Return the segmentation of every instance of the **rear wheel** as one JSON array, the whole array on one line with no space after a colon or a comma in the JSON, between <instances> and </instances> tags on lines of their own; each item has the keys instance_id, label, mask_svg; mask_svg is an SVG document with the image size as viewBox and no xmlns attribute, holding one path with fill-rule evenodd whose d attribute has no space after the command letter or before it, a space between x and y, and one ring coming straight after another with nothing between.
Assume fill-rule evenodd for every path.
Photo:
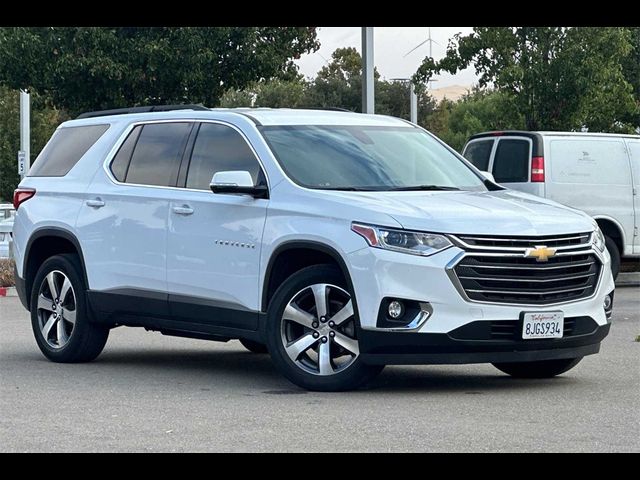
<instances>
[{"instance_id":1,"label":"rear wheel","mask_svg":"<svg viewBox=\"0 0 640 480\"><path fill-rule=\"evenodd\" d=\"M621 257L620 252L616 244L612 238L608 236L605 236L605 244L611 258L611 268L614 280L616 279L619 273L620 269Z\"/></svg>"},{"instance_id":2,"label":"rear wheel","mask_svg":"<svg viewBox=\"0 0 640 480\"><path fill-rule=\"evenodd\" d=\"M240 339L240 343L249 351L253 353L262 354L268 353L267 347L264 344L250 340Z\"/></svg>"},{"instance_id":3,"label":"rear wheel","mask_svg":"<svg viewBox=\"0 0 640 480\"><path fill-rule=\"evenodd\" d=\"M45 261L35 276L31 298L31 313L32 327L37 344L44 355L51 361L68 363L92 361L103 351L110 329L90 323L85 296L86 287L82 274L82 268L76 255L65 254L52 257Z\"/></svg>"},{"instance_id":4,"label":"rear wheel","mask_svg":"<svg viewBox=\"0 0 640 480\"><path fill-rule=\"evenodd\" d=\"M282 284L274 296L269 307L267 329L267 345L273 361L284 376L297 385L310 390L321 391L339 391L352 389L367 382L379 373L383 367L363 364L359 355L358 330L357 317L351 294L348 290L342 273L333 265L319 265L306 268L294 274Z\"/></svg>"},{"instance_id":5,"label":"rear wheel","mask_svg":"<svg viewBox=\"0 0 640 480\"><path fill-rule=\"evenodd\" d=\"M579 358L529 362L505 363L494 363L493 365L501 371L515 378L550 378L561 374L573 368L581 361L583 357L577 357Z\"/></svg>"}]
</instances>

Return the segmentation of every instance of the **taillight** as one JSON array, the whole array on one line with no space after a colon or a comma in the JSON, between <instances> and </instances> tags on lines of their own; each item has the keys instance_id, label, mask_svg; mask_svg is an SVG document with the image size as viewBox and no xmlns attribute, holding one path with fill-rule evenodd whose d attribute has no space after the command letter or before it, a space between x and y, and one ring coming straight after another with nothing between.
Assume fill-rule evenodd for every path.
<instances>
[{"instance_id":1,"label":"taillight","mask_svg":"<svg viewBox=\"0 0 640 480\"><path fill-rule=\"evenodd\" d=\"M544 157L533 157L531 164L531 182L544 182L545 180L544 161Z\"/></svg>"},{"instance_id":2,"label":"taillight","mask_svg":"<svg viewBox=\"0 0 640 480\"><path fill-rule=\"evenodd\" d=\"M14 189L13 202L14 209L18 209L20 205L31 198L36 194L36 190L31 188L19 188L15 190Z\"/></svg>"}]
</instances>

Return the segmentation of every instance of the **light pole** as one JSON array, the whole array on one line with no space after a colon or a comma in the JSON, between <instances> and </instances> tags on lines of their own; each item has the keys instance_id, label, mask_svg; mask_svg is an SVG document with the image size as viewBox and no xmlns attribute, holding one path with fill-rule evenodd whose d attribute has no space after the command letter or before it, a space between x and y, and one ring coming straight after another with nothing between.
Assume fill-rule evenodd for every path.
<instances>
[{"instance_id":1,"label":"light pole","mask_svg":"<svg viewBox=\"0 0 640 480\"><path fill-rule=\"evenodd\" d=\"M20 150L18 153L18 169L21 179L28 173L30 166L30 94L24 90L20 90Z\"/></svg>"},{"instance_id":2,"label":"light pole","mask_svg":"<svg viewBox=\"0 0 640 480\"><path fill-rule=\"evenodd\" d=\"M410 100L410 119L411 123L417 124L417 115L418 107L417 96L415 90L415 86L411 79L407 78L394 78L393 81L396 81L409 84Z\"/></svg>"},{"instance_id":3,"label":"light pole","mask_svg":"<svg viewBox=\"0 0 640 480\"><path fill-rule=\"evenodd\" d=\"M363 63L362 76L362 112L374 114L374 55L373 32L373 27L362 27L362 59Z\"/></svg>"}]
</instances>

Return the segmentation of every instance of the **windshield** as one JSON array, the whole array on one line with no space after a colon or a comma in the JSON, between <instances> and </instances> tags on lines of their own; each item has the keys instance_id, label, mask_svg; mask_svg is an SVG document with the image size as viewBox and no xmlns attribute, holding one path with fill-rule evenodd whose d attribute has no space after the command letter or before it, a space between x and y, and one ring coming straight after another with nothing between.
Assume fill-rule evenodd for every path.
<instances>
[{"instance_id":1,"label":"windshield","mask_svg":"<svg viewBox=\"0 0 640 480\"><path fill-rule=\"evenodd\" d=\"M305 187L318 189L387 191L392 190L487 190L482 180L465 164L437 140L418 128L404 127L338 126L265 126L260 129L283 169L292 180Z\"/></svg>"}]
</instances>

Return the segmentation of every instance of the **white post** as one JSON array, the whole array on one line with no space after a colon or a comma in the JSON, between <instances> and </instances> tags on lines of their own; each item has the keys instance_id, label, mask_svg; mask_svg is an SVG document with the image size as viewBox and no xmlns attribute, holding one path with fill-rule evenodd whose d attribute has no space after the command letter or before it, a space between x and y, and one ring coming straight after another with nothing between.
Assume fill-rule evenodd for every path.
<instances>
[{"instance_id":1,"label":"white post","mask_svg":"<svg viewBox=\"0 0 640 480\"><path fill-rule=\"evenodd\" d=\"M373 27L362 27L362 59L363 63L362 78L362 112L374 114L374 57L373 34Z\"/></svg>"},{"instance_id":2,"label":"white post","mask_svg":"<svg viewBox=\"0 0 640 480\"><path fill-rule=\"evenodd\" d=\"M411 80L409 80L410 90L410 119L411 123L417 124L417 118L418 106L417 97L414 84Z\"/></svg>"},{"instance_id":3,"label":"white post","mask_svg":"<svg viewBox=\"0 0 640 480\"><path fill-rule=\"evenodd\" d=\"M24 90L20 90L20 142L19 163L22 156L23 160L23 165L19 165L19 172L22 179L25 176L29 170L30 166L30 94Z\"/></svg>"}]
</instances>

